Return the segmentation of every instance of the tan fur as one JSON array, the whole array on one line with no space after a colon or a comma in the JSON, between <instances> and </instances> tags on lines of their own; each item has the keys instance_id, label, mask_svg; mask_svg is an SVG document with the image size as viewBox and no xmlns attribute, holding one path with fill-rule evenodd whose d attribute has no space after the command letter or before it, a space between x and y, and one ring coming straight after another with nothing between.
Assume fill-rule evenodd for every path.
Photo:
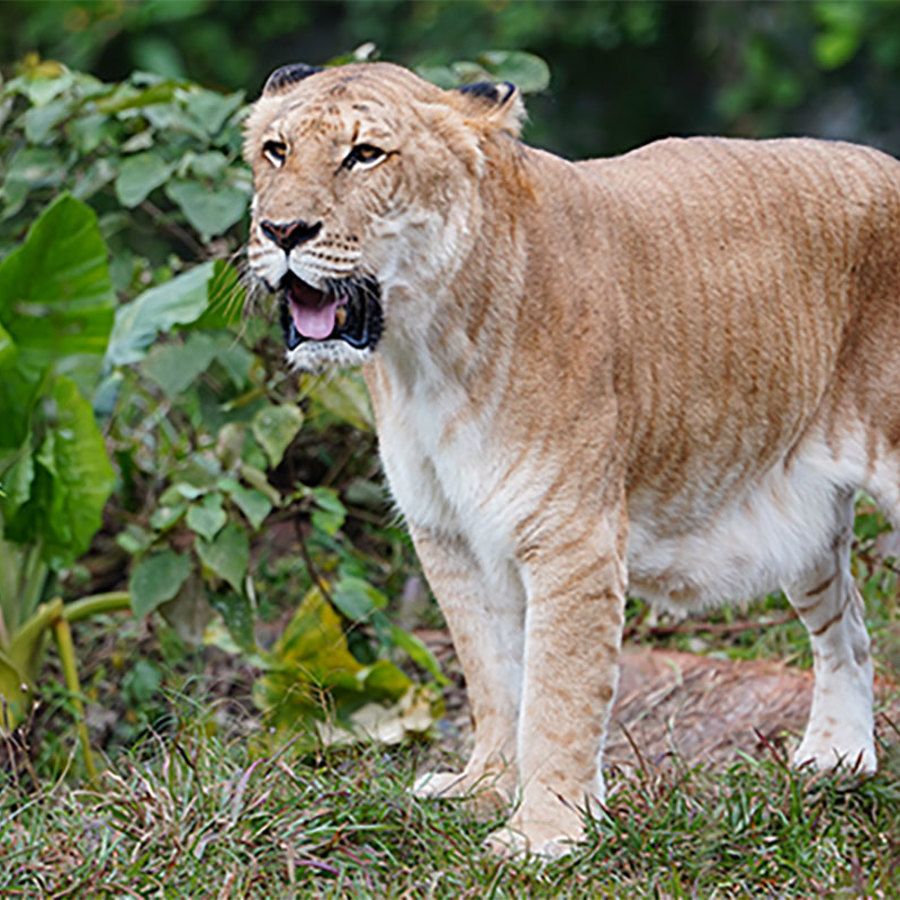
<instances>
[{"instance_id":1,"label":"tan fur","mask_svg":"<svg viewBox=\"0 0 900 900\"><path fill-rule=\"evenodd\" d=\"M558 853L560 839L582 835L581 807L603 794L599 760L615 686L626 588L664 603L705 605L785 587L810 628L816 655L817 699L798 759L826 767L858 752L863 769L874 769L868 643L847 564L853 489L869 489L895 518L900 505L900 165L874 149L813 141L666 140L613 159L571 163L516 140L523 110L515 95L504 103L438 89L397 67L378 63L325 71L259 100L248 122L246 148L258 191L249 253L264 251L258 220L324 222L321 235L295 259L315 272L330 245L346 249L355 271L380 278L386 331L364 372L375 408L385 469L451 630L467 677L477 728L473 758L461 776L438 774L420 784L422 794L470 793L490 784L492 795L518 801L514 816L493 842ZM392 155L369 172L341 172L340 159L359 141L378 145ZM284 166L275 170L259 150L273 133L290 146Z\"/></svg>"}]
</instances>

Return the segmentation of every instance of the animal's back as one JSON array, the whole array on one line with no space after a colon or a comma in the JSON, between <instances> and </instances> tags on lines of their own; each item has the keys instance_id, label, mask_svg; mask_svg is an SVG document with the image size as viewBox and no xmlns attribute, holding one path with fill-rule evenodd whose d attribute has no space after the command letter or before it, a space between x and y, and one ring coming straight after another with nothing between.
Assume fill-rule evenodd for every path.
<instances>
[{"instance_id":1,"label":"animal's back","mask_svg":"<svg viewBox=\"0 0 900 900\"><path fill-rule=\"evenodd\" d=\"M628 354L620 362L621 395L630 402L631 436L628 481L634 552L629 554L634 588L672 600L713 600L770 590L797 574L817 551L831 523L814 524L819 506L831 504L834 489L859 486L878 467L900 422L900 357L897 350L900 295L900 164L879 152L852 145L802 140L759 142L695 139L662 141L619 158L579 164L600 184L609 221L611 278L608 284L620 294L619 315L626 324Z\"/></svg>"}]
</instances>

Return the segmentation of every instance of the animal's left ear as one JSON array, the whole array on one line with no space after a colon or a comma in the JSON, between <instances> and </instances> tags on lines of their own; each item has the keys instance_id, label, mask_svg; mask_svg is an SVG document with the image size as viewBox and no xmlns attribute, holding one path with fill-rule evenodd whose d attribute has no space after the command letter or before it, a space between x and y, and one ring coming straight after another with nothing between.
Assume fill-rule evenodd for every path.
<instances>
[{"instance_id":1,"label":"animal's left ear","mask_svg":"<svg viewBox=\"0 0 900 900\"><path fill-rule=\"evenodd\" d=\"M476 82L457 89L456 93L463 98L464 111L474 120L480 120L497 129L505 131L515 137L519 136L527 114L518 88L510 82L504 82L496 85L488 82Z\"/></svg>"},{"instance_id":2,"label":"animal's left ear","mask_svg":"<svg viewBox=\"0 0 900 900\"><path fill-rule=\"evenodd\" d=\"M322 70L322 68L300 63L280 67L272 72L265 84L262 95L276 94L299 81Z\"/></svg>"}]
</instances>

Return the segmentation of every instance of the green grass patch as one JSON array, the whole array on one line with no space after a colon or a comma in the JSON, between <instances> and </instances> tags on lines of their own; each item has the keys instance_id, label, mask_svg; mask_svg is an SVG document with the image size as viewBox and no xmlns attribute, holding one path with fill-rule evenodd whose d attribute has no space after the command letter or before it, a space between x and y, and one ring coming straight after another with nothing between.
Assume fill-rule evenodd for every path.
<instances>
[{"instance_id":1,"label":"green grass patch","mask_svg":"<svg viewBox=\"0 0 900 900\"><path fill-rule=\"evenodd\" d=\"M686 769L670 761L663 769L609 774L610 795L602 816L589 824L589 840L557 863L499 860L481 851L482 840L498 822L476 822L461 803L418 802L407 793L422 751L416 747L390 751L374 747L299 757L291 743L268 749L260 734L225 736L214 725L214 710L174 710L164 730L109 762L98 789L77 788L63 779L38 784L6 774L0 801L0 897L150 897L482 898L557 897L726 897L897 896L900 861L900 753L889 748L880 775L859 783L850 774L820 775L791 771L776 754L764 760L741 759L725 770Z\"/></svg>"}]
</instances>

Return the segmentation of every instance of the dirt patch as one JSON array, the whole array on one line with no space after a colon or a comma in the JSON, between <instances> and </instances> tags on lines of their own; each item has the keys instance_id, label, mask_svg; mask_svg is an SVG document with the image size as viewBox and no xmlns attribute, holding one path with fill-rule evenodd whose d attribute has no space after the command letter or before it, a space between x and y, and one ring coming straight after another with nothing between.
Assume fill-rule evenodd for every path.
<instances>
[{"instance_id":1,"label":"dirt patch","mask_svg":"<svg viewBox=\"0 0 900 900\"><path fill-rule=\"evenodd\" d=\"M689 766L705 763L723 765L741 753L757 757L777 751L787 758L803 734L812 697L813 672L795 669L773 660L723 660L677 651L630 647L622 653L619 688L608 735L605 756L606 765L627 769L641 765L662 766L676 754ZM449 636L443 631L419 632L440 659L446 671L456 674L458 686L449 690L441 751L467 756L472 734L469 710ZM897 742L900 724L900 692L895 684L878 680L876 684L876 732L888 742Z\"/></svg>"}]
</instances>

